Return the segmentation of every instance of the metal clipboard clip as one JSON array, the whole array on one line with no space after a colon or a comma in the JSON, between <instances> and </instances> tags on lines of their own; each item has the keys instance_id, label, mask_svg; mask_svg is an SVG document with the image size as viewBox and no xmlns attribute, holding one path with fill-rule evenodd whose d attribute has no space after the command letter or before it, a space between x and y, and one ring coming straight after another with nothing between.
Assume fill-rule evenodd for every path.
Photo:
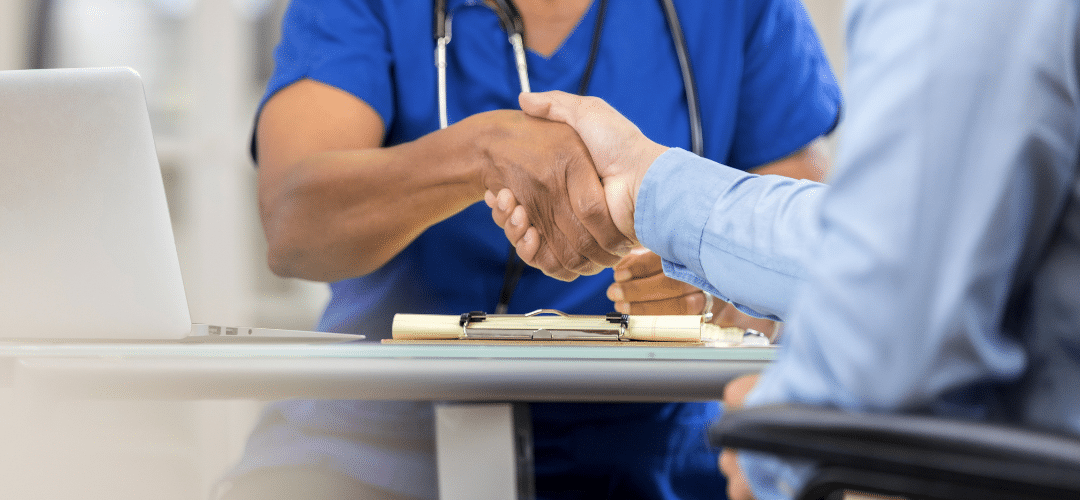
<instances>
[{"instance_id":1,"label":"metal clipboard clip","mask_svg":"<svg viewBox=\"0 0 1080 500\"><path fill-rule=\"evenodd\" d=\"M460 316L459 325L462 330L461 339L486 340L581 340L624 341L629 340L627 333L629 319L628 315L614 312L603 315L570 315L554 309L539 309L522 315L506 314L489 314L479 311L464 313Z\"/></svg>"}]
</instances>

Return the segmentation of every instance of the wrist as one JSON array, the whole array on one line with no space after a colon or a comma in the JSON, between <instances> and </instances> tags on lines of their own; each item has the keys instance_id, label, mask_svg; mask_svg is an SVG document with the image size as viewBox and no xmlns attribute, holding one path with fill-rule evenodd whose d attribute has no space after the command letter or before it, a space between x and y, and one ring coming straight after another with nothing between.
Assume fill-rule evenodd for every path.
<instances>
[{"instance_id":1,"label":"wrist","mask_svg":"<svg viewBox=\"0 0 1080 500\"><path fill-rule=\"evenodd\" d=\"M659 157L670 148L654 142L646 138L632 157L630 168L630 190L631 212L629 215L631 221L635 220L637 200L639 192L645 176L648 170Z\"/></svg>"},{"instance_id":2,"label":"wrist","mask_svg":"<svg viewBox=\"0 0 1080 500\"><path fill-rule=\"evenodd\" d=\"M521 114L510 110L494 110L473 115L458 123L468 143L467 154L469 158L465 163L470 170L473 186L481 197L486 190L497 191L505 186L502 180L502 173L496 164L497 162L499 145L510 137L514 119Z\"/></svg>"}]
</instances>

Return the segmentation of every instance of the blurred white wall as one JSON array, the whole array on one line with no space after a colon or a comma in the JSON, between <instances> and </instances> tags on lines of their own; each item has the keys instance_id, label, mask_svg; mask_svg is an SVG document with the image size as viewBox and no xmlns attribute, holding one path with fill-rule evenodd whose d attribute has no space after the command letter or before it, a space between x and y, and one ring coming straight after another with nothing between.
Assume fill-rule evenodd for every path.
<instances>
[{"instance_id":1,"label":"blurred white wall","mask_svg":"<svg viewBox=\"0 0 1080 500\"><path fill-rule=\"evenodd\" d=\"M277 278L265 268L264 245L255 209L254 176L246 151L253 113L266 71L258 65L276 35L256 30L272 25L281 0L54 0L52 61L59 66L133 66L144 78L193 320L288 328L310 328L327 295L324 285ZM32 401L17 399L0 383L0 497L6 500L78 498L82 500L172 499L202 500L217 477L238 457L261 404L247 401L172 402ZM28 63L31 16L39 0L0 0L0 69L22 68ZM843 72L842 0L805 0L839 77Z\"/></svg>"},{"instance_id":2,"label":"blurred white wall","mask_svg":"<svg viewBox=\"0 0 1080 500\"><path fill-rule=\"evenodd\" d=\"M52 0L46 62L54 67L130 66L143 77L193 320L202 322L310 329L326 295L325 286L273 277L264 264L260 227L255 213L254 172L245 150L254 107L263 83L256 76L255 32L259 14L268 3L260 0ZM204 499L213 483L239 455L262 404L250 401L169 402L165 401L67 401L18 399L0 384L0 499ZM40 0L0 0L0 69L18 69L30 64L30 41Z\"/></svg>"},{"instance_id":3,"label":"blurred white wall","mask_svg":"<svg viewBox=\"0 0 1080 500\"><path fill-rule=\"evenodd\" d=\"M5 0L0 2L0 70L15 69L22 68L26 63L28 32L29 27L26 21L29 17L28 9L31 3L26 0Z\"/></svg>"},{"instance_id":4,"label":"blurred white wall","mask_svg":"<svg viewBox=\"0 0 1080 500\"><path fill-rule=\"evenodd\" d=\"M844 0L803 0L812 18L835 74L842 86L846 69L846 58L844 28ZM843 123L841 122L835 131L824 141L827 154L831 164L835 164L837 148L837 143L842 135Z\"/></svg>"},{"instance_id":5,"label":"blurred white wall","mask_svg":"<svg viewBox=\"0 0 1080 500\"><path fill-rule=\"evenodd\" d=\"M803 0L816 27L830 61L838 78L842 81L846 65L844 28L844 0Z\"/></svg>"}]
</instances>

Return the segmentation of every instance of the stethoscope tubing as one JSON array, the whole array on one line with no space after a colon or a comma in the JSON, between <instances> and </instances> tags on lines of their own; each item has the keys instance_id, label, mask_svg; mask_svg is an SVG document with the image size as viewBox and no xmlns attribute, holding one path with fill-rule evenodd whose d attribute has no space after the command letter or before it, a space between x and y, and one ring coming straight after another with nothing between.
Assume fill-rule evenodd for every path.
<instances>
[{"instance_id":1,"label":"stethoscope tubing","mask_svg":"<svg viewBox=\"0 0 1080 500\"><path fill-rule=\"evenodd\" d=\"M435 0L434 17L434 30L436 42L437 92L438 98L440 129L448 128L448 114L446 80L446 49L451 39L452 29L452 15L446 11L445 0ZM495 0L496 6L495 11L503 28L508 34L508 39L513 49L516 71L518 76L520 88L523 93L531 92L531 86L529 82L524 37L524 25L519 12L514 4L507 0Z\"/></svg>"},{"instance_id":2,"label":"stethoscope tubing","mask_svg":"<svg viewBox=\"0 0 1080 500\"><path fill-rule=\"evenodd\" d=\"M691 151L700 156L704 156L704 145L702 121L698 95L687 45L673 0L660 0L661 5L671 36L678 60L686 98L689 118ZM451 38L451 16L446 7L446 0L434 0L433 30L436 41L435 57L437 70L437 87L440 129L446 128L448 123L446 76L446 50ZM496 5L494 10L508 36L509 41L513 48L516 69L522 93L531 91L528 75L524 38L524 25L519 12L511 0L493 0Z\"/></svg>"},{"instance_id":3,"label":"stethoscope tubing","mask_svg":"<svg viewBox=\"0 0 1080 500\"><path fill-rule=\"evenodd\" d=\"M666 18L678 59L686 97L689 118L690 130L691 151L698 156L704 156L704 145L702 121L695 80L692 69L688 48L675 7L672 0L660 0Z\"/></svg>"},{"instance_id":4,"label":"stethoscope tubing","mask_svg":"<svg viewBox=\"0 0 1080 500\"><path fill-rule=\"evenodd\" d=\"M686 41L672 0L660 0L661 5L676 53L686 96L690 132L691 152L704 157L703 127L698 95ZM446 51L452 35L452 14L447 11L446 0L434 0L433 30L436 42L435 55L437 74L437 92L440 130L448 127L446 71ZM515 64L522 93L531 91L526 60L523 20L512 0L494 0L496 13L513 49ZM504 275L504 281L495 312L501 314L506 312L510 300L521 276L524 265L511 248ZM578 94L585 95L590 79L599 41L598 35L602 25L606 2L601 0L596 30L590 51L590 57Z\"/></svg>"}]
</instances>

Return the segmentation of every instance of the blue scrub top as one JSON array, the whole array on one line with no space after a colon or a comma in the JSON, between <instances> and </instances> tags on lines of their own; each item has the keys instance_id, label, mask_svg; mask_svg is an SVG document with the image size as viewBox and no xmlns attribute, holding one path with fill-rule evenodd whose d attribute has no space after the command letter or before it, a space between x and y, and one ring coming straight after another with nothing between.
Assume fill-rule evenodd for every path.
<instances>
[{"instance_id":1,"label":"blue scrub top","mask_svg":"<svg viewBox=\"0 0 1080 500\"><path fill-rule=\"evenodd\" d=\"M831 130L838 117L840 93L806 13L796 0L676 0L699 90L707 157L740 169L748 169L784 157ZM420 0L293 0L284 20L282 41L276 52L276 66L266 97L301 78L311 78L344 89L369 103L384 119L387 146L410 141L438 129L431 2ZM484 204L480 203L430 228L381 269L369 275L332 284L333 298L318 327L325 330L362 333L375 340L388 337L394 312L457 314L473 310L493 311L501 287L509 245ZM594 73L587 93L605 99L658 143L689 149L689 124L684 89L673 43L658 0L621 0L609 2ZM516 109L519 87L510 46L494 12L478 1L450 0L447 5L453 16L452 39L448 47L448 112L451 123L475 113L496 109ZM525 312L540 308L554 308L573 313L603 314L614 309L604 292L612 280L610 271L564 284L530 268L525 271L510 304L510 312ZM596 1L579 25L552 57L527 52L531 89L576 92L585 68L597 13Z\"/></svg>"},{"instance_id":2,"label":"blue scrub top","mask_svg":"<svg viewBox=\"0 0 1080 500\"><path fill-rule=\"evenodd\" d=\"M696 78L703 124L705 157L745 170L788 156L832 129L839 117L840 92L807 14L798 0L675 0ZM384 119L387 146L408 142L438 129L431 0L293 0L284 18L282 40L275 53L276 66L264 99L301 78L310 78L348 91L371 105ZM333 296L318 326L323 330L361 333L374 340L389 337L393 314L401 312L452 314L495 309L510 248L501 229L492 222L489 208L481 202L428 229L396 257L372 274L331 284ZM705 424L718 413L714 405L652 405L534 404L538 485L548 476L562 477L565 484L548 485L552 491L573 491L577 475L601 474L611 461L641 461L640 467L653 471L690 471L668 485L645 473L619 497L632 499L646 490L692 488L694 473L707 475L710 486L722 489L713 454L703 454ZM658 0L615 0L608 3L595 69L587 93L603 98L660 144L689 149L689 123L685 92L673 41ZM447 0L453 23L447 57L448 114L451 124L475 113L496 109L517 109L518 81L511 48L495 14L479 0ZM610 270L565 284L527 267L509 304L512 314L548 307L579 314L603 314L614 309L604 293L612 281ZM596 1L574 31L550 58L528 51L527 60L532 91L560 90L576 93L586 65L598 13ZM697 447L696 454L678 447Z\"/></svg>"}]
</instances>

